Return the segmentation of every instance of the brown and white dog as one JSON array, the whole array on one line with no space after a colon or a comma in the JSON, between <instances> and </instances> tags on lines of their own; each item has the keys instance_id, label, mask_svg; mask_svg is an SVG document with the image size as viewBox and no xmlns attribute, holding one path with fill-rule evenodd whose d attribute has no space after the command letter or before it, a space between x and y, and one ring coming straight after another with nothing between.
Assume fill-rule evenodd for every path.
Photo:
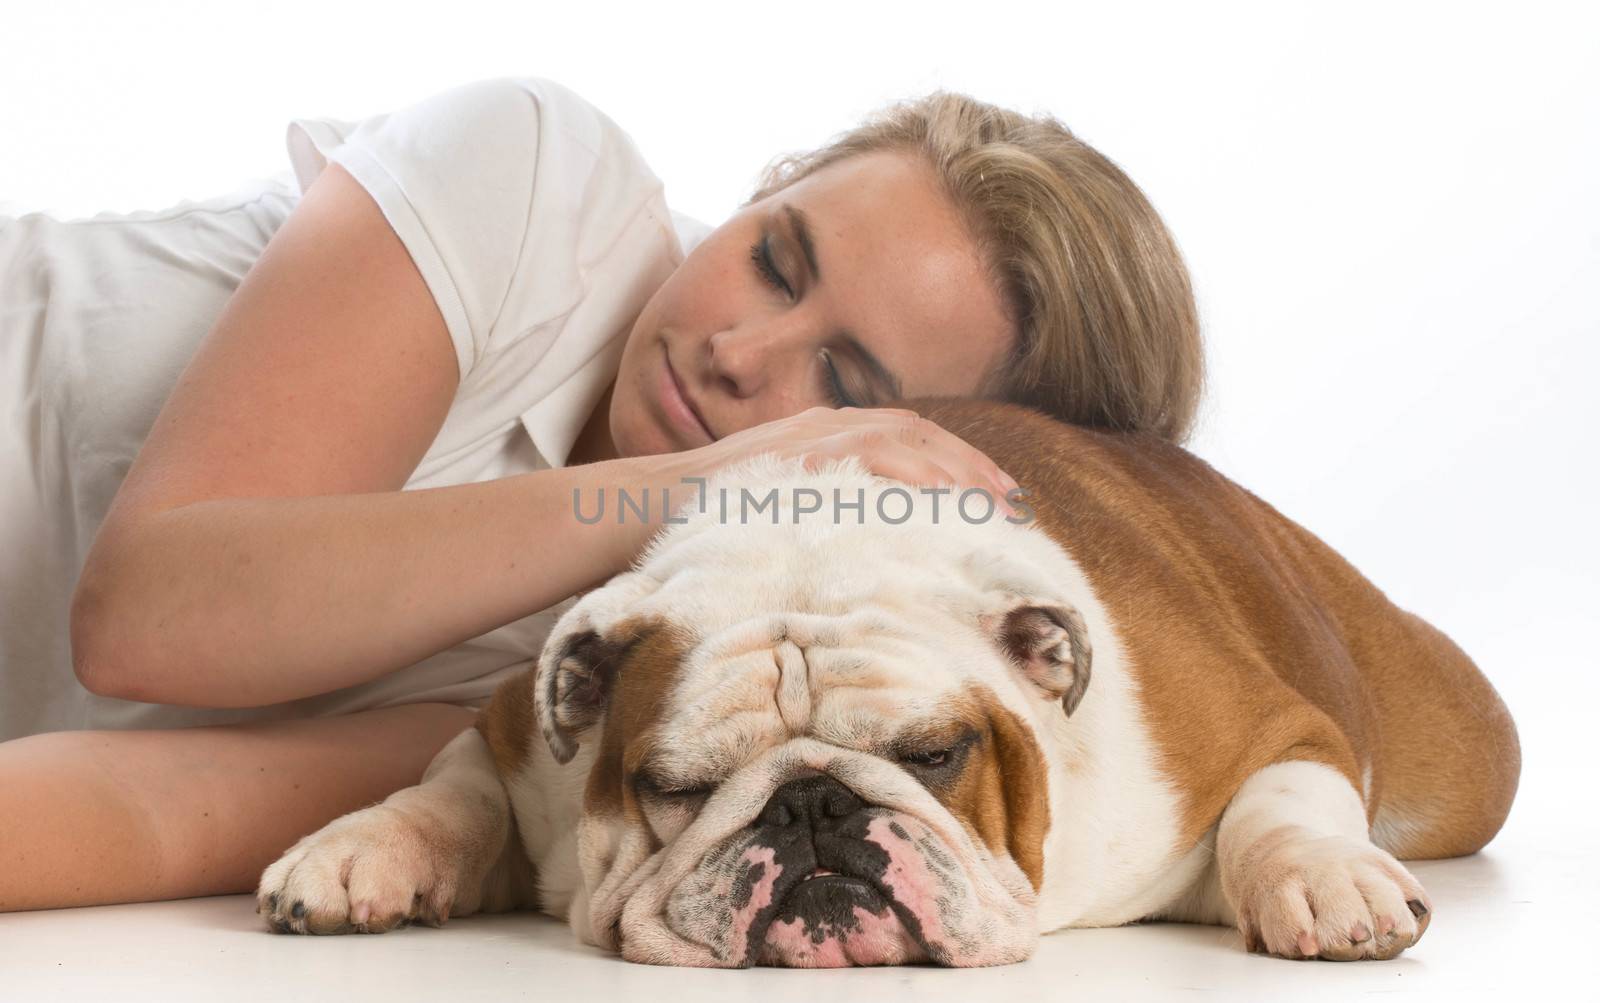
<instances>
[{"instance_id":1,"label":"brown and white dog","mask_svg":"<svg viewBox=\"0 0 1600 1003\"><path fill-rule=\"evenodd\" d=\"M995 965L1028 958L1041 932L1157 918L1239 926L1249 947L1288 957L1390 958L1416 942L1431 918L1430 897L1397 859L1471 854L1494 836L1508 813L1521 769L1517 734L1503 703L1466 655L1438 630L1399 608L1318 539L1184 450L1156 439L1071 428L1021 406L923 398L904 403L984 451L1021 483L1021 516L989 515L988 496L942 494L870 475L854 458L817 471L764 455L721 471L625 573L576 600L556 624L535 667L502 685L471 728L440 751L420 783L299 841L262 875L257 904L272 929L305 933L372 932L479 911L536 908L568 921L580 938L638 962L703 966L896 964Z\"/></svg>"}]
</instances>

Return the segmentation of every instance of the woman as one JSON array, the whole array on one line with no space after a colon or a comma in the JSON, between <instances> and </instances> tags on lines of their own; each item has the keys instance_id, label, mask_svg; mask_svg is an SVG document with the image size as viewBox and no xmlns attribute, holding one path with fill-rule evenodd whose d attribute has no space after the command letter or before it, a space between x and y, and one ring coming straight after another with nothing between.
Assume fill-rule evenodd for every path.
<instances>
[{"instance_id":1,"label":"woman","mask_svg":"<svg viewBox=\"0 0 1600 1003\"><path fill-rule=\"evenodd\" d=\"M20 333L4 333L6 392L24 418L7 448L6 560L0 642L0 839L0 909L30 909L249 891L282 849L335 817L410 785L507 675L524 669L571 598L626 568L661 520L578 520L573 499L622 490L689 501L693 478L767 449L819 459L855 453L874 471L920 484L1014 487L986 456L908 411L881 406L897 397L982 394L1029 403L1068 421L1185 437L1200 393L1200 339L1186 269L1158 216L1127 176L1060 126L945 93L893 107L820 150L775 161L746 205L684 255L660 186L622 130L573 92L545 79L501 79L470 84L362 123L296 120L288 141L302 197L277 187L167 212L65 223L40 216L0 221L0 292Z\"/></svg>"}]
</instances>

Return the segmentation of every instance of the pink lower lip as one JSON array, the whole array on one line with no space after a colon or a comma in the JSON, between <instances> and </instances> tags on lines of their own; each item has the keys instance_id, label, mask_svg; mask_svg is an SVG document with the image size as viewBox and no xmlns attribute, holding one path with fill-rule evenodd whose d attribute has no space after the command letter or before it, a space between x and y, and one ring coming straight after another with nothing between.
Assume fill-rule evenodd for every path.
<instances>
[{"instance_id":1,"label":"pink lower lip","mask_svg":"<svg viewBox=\"0 0 1600 1003\"><path fill-rule=\"evenodd\" d=\"M669 418L684 431L707 442L714 441L714 437L701 423L687 403L677 385L675 376L664 346L663 353L663 364L660 380L660 399Z\"/></svg>"}]
</instances>

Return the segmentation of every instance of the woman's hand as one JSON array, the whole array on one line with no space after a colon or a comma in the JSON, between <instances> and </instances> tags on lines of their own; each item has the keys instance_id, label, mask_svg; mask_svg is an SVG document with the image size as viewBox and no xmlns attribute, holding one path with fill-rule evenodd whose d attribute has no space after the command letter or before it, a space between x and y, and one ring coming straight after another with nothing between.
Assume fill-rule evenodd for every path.
<instances>
[{"instance_id":1,"label":"woman's hand","mask_svg":"<svg viewBox=\"0 0 1600 1003\"><path fill-rule=\"evenodd\" d=\"M918 485L987 489L1004 508L1004 496L1018 484L983 453L934 422L909 409L815 406L792 416L745 429L687 453L703 455L706 474L758 453L771 452L786 458L801 458L806 470L816 470L827 461L854 455L874 474Z\"/></svg>"},{"instance_id":2,"label":"woman's hand","mask_svg":"<svg viewBox=\"0 0 1600 1003\"><path fill-rule=\"evenodd\" d=\"M701 490L693 479L710 477L720 469L757 454L772 453L785 458L800 458L806 470L817 470L829 461L853 455L872 473L916 485L957 489L980 488L992 495L997 511L1010 518L1018 512L1005 498L1018 484L983 453L931 420L907 409L816 406L791 416L748 428L696 449L596 463L595 468L611 465L609 472L633 488L644 487L652 498L671 498L666 504L655 508L646 520L629 519L616 526L614 566L621 571L661 526L666 512L675 512Z\"/></svg>"}]
</instances>

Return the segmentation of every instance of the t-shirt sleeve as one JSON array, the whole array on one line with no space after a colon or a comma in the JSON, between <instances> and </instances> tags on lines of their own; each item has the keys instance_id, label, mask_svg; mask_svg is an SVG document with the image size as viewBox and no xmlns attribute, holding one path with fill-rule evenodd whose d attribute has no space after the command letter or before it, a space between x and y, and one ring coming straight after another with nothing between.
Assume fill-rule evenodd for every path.
<instances>
[{"instance_id":1,"label":"t-shirt sleeve","mask_svg":"<svg viewBox=\"0 0 1600 1003\"><path fill-rule=\"evenodd\" d=\"M351 123L328 118L292 120L287 137L290 159L302 194L327 162L338 162L370 193L409 252L440 309L454 345L461 381L488 355L574 305L585 293L577 259L583 250L635 215L650 198L660 198L661 185L624 132L585 100L559 84L539 78L493 78L455 87L398 110Z\"/></svg>"}]
</instances>

